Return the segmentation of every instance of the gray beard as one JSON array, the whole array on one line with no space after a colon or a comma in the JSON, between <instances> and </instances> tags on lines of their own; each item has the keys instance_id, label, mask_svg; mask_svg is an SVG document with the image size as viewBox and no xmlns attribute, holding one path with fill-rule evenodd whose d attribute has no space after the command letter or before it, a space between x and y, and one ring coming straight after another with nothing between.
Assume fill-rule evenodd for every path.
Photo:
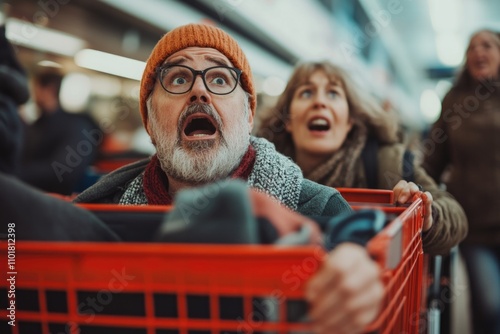
<instances>
[{"instance_id":1,"label":"gray beard","mask_svg":"<svg viewBox=\"0 0 500 334\"><path fill-rule=\"evenodd\" d=\"M151 120L151 135L154 139L158 157L163 171L170 177L180 182L195 185L208 183L227 178L230 174L240 163L250 144L250 126L244 117L233 129L223 130L223 125L219 116L210 106L200 104L191 106L181 114L175 137L162 130L153 110L150 110ZM195 112L201 112L211 116L217 122L216 127L219 134L218 139L182 142L182 126L184 118Z\"/></svg>"}]
</instances>

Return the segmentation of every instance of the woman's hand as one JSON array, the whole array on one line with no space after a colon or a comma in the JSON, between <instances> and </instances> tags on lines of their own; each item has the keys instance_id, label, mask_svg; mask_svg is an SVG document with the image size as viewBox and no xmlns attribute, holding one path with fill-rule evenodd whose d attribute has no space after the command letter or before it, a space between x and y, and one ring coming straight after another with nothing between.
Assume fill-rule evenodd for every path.
<instances>
[{"instance_id":1,"label":"woman's hand","mask_svg":"<svg viewBox=\"0 0 500 334\"><path fill-rule=\"evenodd\" d=\"M393 189L395 201L399 204L405 204L411 202L415 194L422 193L422 197L423 202L425 210L423 226L423 232L427 231L431 228L433 223L432 210L433 196L427 191L423 193L415 183L402 180L400 180Z\"/></svg>"}]
</instances>

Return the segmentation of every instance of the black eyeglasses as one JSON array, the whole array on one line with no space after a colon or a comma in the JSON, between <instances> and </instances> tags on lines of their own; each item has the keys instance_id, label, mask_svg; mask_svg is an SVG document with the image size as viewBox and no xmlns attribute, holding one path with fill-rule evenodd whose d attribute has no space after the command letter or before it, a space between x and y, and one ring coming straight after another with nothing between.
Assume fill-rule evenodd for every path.
<instances>
[{"instance_id":1,"label":"black eyeglasses","mask_svg":"<svg viewBox=\"0 0 500 334\"><path fill-rule=\"evenodd\" d=\"M174 94L183 94L191 90L194 84L196 76L200 75L202 78L205 86L209 92L219 95L227 95L234 91L239 81L242 71L236 68L221 66L209 67L202 71L195 70L187 66L181 65L172 65L172 66L159 67L158 77L163 88L168 92Z\"/></svg>"}]
</instances>

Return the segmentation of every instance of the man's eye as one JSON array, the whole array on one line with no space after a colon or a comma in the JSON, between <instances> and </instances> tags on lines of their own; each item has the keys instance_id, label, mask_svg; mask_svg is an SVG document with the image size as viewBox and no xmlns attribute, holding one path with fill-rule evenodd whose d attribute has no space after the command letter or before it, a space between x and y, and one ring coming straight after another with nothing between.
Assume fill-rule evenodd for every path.
<instances>
[{"instance_id":1,"label":"man's eye","mask_svg":"<svg viewBox=\"0 0 500 334\"><path fill-rule=\"evenodd\" d=\"M221 86L226 84L226 80L222 77L217 77L215 78L211 81L211 82L217 85L220 85Z\"/></svg>"},{"instance_id":2,"label":"man's eye","mask_svg":"<svg viewBox=\"0 0 500 334\"><path fill-rule=\"evenodd\" d=\"M186 83L186 79L183 77L177 77L172 80L172 83L176 85L182 85Z\"/></svg>"}]
</instances>

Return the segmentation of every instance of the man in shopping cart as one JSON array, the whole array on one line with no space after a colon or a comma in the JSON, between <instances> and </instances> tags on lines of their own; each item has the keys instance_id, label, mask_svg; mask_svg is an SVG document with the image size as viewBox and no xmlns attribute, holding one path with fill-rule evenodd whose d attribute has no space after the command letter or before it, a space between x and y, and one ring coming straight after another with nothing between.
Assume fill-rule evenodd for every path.
<instances>
[{"instance_id":1,"label":"man in shopping cart","mask_svg":"<svg viewBox=\"0 0 500 334\"><path fill-rule=\"evenodd\" d=\"M298 166L275 151L274 146L265 140L251 136L256 104L256 95L250 66L238 43L226 33L213 26L192 24L177 28L164 35L153 50L147 62L141 83L140 98L140 110L144 125L157 151L153 157L124 167L104 177L96 184L79 195L76 202L152 205L172 204L174 196L181 190L229 178L245 179L252 190L253 197L258 198L264 193L275 198L285 207L303 215L334 216L352 210L336 189L323 186L304 179ZM310 315L319 333L355 333L360 331L377 316L382 299L383 293L379 270L362 246L347 243L337 247L326 260L323 268L311 279L306 295L311 304ZM397 191L400 201L409 200L419 189L413 184L403 183ZM427 229L432 221L430 215L427 220ZM275 210L286 210L277 205Z\"/></svg>"}]
</instances>

